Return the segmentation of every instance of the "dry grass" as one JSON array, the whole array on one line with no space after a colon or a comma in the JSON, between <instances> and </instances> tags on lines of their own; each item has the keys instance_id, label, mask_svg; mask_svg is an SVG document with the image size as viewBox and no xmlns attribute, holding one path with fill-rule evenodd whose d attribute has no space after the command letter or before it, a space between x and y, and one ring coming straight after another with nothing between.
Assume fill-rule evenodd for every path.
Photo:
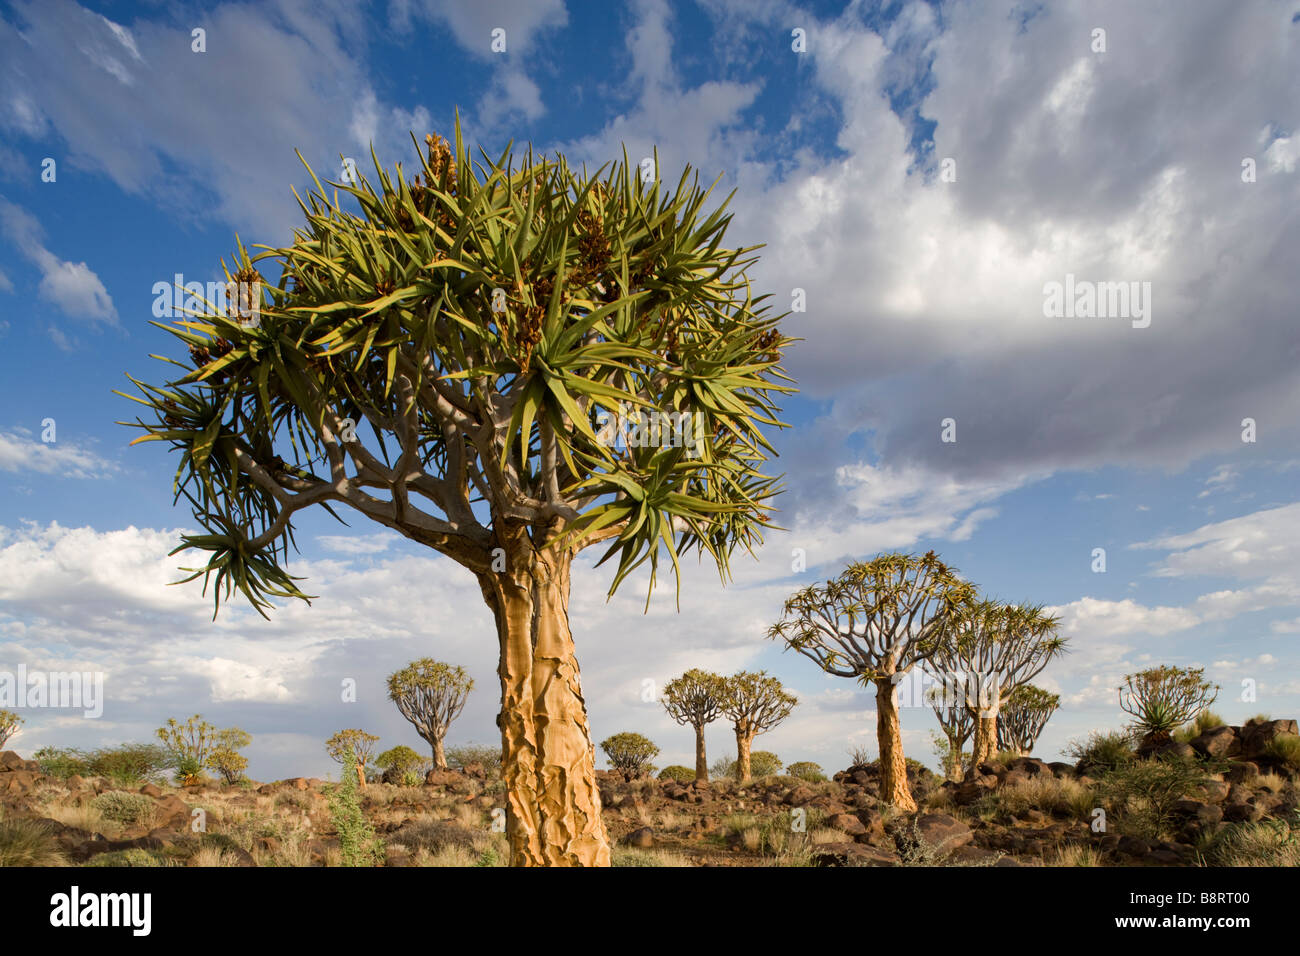
<instances>
[{"instance_id":1,"label":"dry grass","mask_svg":"<svg viewBox=\"0 0 1300 956\"><path fill-rule=\"evenodd\" d=\"M1099 855L1090 847L1079 843L1060 848L1054 857L1047 862L1047 866L1064 867L1098 867L1102 865Z\"/></svg>"}]
</instances>

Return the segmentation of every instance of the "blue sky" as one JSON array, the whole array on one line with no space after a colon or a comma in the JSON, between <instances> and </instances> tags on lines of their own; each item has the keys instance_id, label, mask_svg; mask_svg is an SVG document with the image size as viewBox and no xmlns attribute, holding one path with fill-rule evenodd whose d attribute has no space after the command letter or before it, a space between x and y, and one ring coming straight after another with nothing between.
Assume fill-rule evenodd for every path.
<instances>
[{"instance_id":1,"label":"blue sky","mask_svg":"<svg viewBox=\"0 0 1300 956\"><path fill-rule=\"evenodd\" d=\"M645 615L637 582L607 604L605 569L577 568L571 611L594 737L640 730L663 747L661 762L690 762L691 739L641 693L690 667L770 669L801 696L795 714L757 746L838 770L850 746L875 746L872 696L763 639L789 592L881 550L933 548L992 596L1055 607L1073 651L1038 681L1063 697L1037 751L1054 758L1071 738L1123 723L1113 692L1123 675L1160 662L1202 667L1224 688L1217 708L1228 720L1300 714L1300 461L1298 356L1300 28L1297 3L754 3L285 3L9 3L0 12L0 668L103 670L109 699L98 721L55 710L29 711L18 750L147 739L164 718L195 712L253 733L251 773L262 778L329 771L322 740L345 725L382 734L385 746L420 743L382 694L383 675L425 654L467 665L479 683L450 741L496 741L495 642L472 576L377 526L306 518L293 568L321 600L261 618L233 605L215 621L196 587L168 588L179 561L166 556L191 516L170 504L173 463L157 445L127 449L125 373L156 380L172 341L149 324L155 282L216 279L236 243L284 242L297 212L289 187L307 180L293 150L334 179L342 156L409 162L409 132L449 132L458 108L467 138L495 155L511 139L595 165L656 150L673 178L685 163L737 190L730 241L768 244L754 279L779 301L804 288L809 305L785 326L803 339L786 363L802 387L776 443L788 485L779 532L725 590L707 567L684 583L680 614L666 589ZM1045 317L1043 285L1066 278L1152 283L1151 320ZM929 711L903 715L907 753L931 763ZM721 722L708 732L714 757L732 746ZM351 676L362 690L357 703L341 702L338 682ZM940 441L941 420L955 418L957 442ZM807 551L807 571L791 572L792 548ZM506 53L491 52L493 28L506 29ZM1106 573L1092 571L1094 548L1106 548ZM1242 442L1244 418L1256 420L1256 441ZM192 51L193 29L205 29L206 52ZM1255 681L1256 701L1240 700L1243 679ZM794 28L805 31L807 51L792 51Z\"/></svg>"}]
</instances>

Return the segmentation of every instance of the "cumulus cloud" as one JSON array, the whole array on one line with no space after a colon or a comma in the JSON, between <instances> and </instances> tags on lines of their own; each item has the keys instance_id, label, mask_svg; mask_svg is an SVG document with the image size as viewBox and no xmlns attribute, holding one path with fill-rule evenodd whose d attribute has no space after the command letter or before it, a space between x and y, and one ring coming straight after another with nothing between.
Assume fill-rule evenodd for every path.
<instances>
[{"instance_id":1,"label":"cumulus cloud","mask_svg":"<svg viewBox=\"0 0 1300 956\"><path fill-rule=\"evenodd\" d=\"M78 263L62 260L47 249L43 242L43 230L37 220L19 206L0 197L0 230L22 255L36 265L42 276L38 289L39 296L57 307L67 316L92 323L99 322L112 326L117 326L117 312L111 298L99 277L84 261Z\"/></svg>"}]
</instances>

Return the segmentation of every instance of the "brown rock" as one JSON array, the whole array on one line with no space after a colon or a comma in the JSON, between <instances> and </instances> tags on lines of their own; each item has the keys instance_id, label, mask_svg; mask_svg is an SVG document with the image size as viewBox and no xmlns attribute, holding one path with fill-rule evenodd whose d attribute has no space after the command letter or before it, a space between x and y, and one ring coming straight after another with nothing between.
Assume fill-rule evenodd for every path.
<instances>
[{"instance_id":1,"label":"brown rock","mask_svg":"<svg viewBox=\"0 0 1300 956\"><path fill-rule=\"evenodd\" d=\"M151 783L147 783L140 788L139 792L144 795L154 798L160 798L164 795L162 790L157 786Z\"/></svg>"},{"instance_id":2,"label":"brown rock","mask_svg":"<svg viewBox=\"0 0 1300 956\"><path fill-rule=\"evenodd\" d=\"M1197 752L1204 756L1218 758L1236 756L1240 751L1240 742L1235 728L1228 726L1220 726L1206 731L1190 741L1190 746Z\"/></svg>"},{"instance_id":3,"label":"brown rock","mask_svg":"<svg viewBox=\"0 0 1300 956\"><path fill-rule=\"evenodd\" d=\"M862 823L858 817L847 813L840 813L828 818L826 822L829 827L843 832L852 837L865 836L868 832L868 828Z\"/></svg>"},{"instance_id":4,"label":"brown rock","mask_svg":"<svg viewBox=\"0 0 1300 956\"><path fill-rule=\"evenodd\" d=\"M931 813L919 816L915 822L915 830L925 842L942 851L952 851L971 842L974 835L970 827L964 823L946 814Z\"/></svg>"},{"instance_id":5,"label":"brown rock","mask_svg":"<svg viewBox=\"0 0 1300 956\"><path fill-rule=\"evenodd\" d=\"M811 859L814 866L825 867L858 866L896 866L899 862L899 857L895 853L857 843L841 842L817 845Z\"/></svg>"},{"instance_id":6,"label":"brown rock","mask_svg":"<svg viewBox=\"0 0 1300 956\"><path fill-rule=\"evenodd\" d=\"M626 846L644 849L648 849L654 847L654 834L652 828L648 827L642 827L633 831L623 838L623 842Z\"/></svg>"}]
</instances>

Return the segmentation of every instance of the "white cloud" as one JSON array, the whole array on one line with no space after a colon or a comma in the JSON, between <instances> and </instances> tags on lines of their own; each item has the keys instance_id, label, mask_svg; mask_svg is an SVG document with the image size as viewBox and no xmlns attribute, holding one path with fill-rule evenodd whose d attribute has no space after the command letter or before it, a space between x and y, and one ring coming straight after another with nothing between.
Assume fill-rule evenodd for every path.
<instances>
[{"instance_id":1,"label":"white cloud","mask_svg":"<svg viewBox=\"0 0 1300 956\"><path fill-rule=\"evenodd\" d=\"M34 217L16 205L0 197L0 229L25 257L32 261L43 274L37 291L40 297L54 304L65 314L73 318L116 326L118 315L111 298L99 277L85 262L75 263L59 259L45 247L42 240L43 231Z\"/></svg>"},{"instance_id":2,"label":"white cloud","mask_svg":"<svg viewBox=\"0 0 1300 956\"><path fill-rule=\"evenodd\" d=\"M36 440L27 435L13 432L0 432L0 471L13 472L29 472L60 477L83 478L102 478L117 471L117 466L83 448L65 441L49 443Z\"/></svg>"}]
</instances>

